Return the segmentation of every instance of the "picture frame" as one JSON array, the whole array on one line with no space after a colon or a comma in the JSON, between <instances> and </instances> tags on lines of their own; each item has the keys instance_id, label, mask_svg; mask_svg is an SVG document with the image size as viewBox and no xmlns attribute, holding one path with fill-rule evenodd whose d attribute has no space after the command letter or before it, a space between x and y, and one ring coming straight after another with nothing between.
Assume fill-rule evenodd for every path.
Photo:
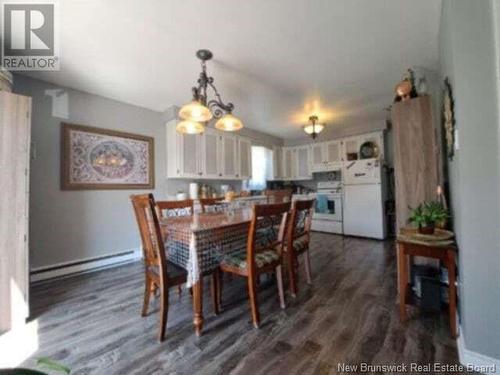
<instances>
[{"instance_id":1,"label":"picture frame","mask_svg":"<svg viewBox=\"0 0 500 375\"><path fill-rule=\"evenodd\" d=\"M147 136L119 131L83 125L67 123L61 123L61 190L100 190L153 189L155 180L154 171L154 138Z\"/></svg>"}]
</instances>

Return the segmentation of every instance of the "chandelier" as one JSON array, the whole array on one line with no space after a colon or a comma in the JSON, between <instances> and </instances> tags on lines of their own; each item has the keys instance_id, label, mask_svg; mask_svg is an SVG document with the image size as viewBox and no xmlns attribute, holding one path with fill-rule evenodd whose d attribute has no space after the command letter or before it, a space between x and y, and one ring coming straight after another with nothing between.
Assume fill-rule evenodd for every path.
<instances>
[{"instance_id":1,"label":"chandelier","mask_svg":"<svg viewBox=\"0 0 500 375\"><path fill-rule=\"evenodd\" d=\"M313 141L315 139L320 132L324 130L325 126L326 125L317 123L318 121L318 116L314 115L313 115L309 117L310 124L307 124L304 128L304 132L312 137Z\"/></svg>"},{"instance_id":2,"label":"chandelier","mask_svg":"<svg viewBox=\"0 0 500 375\"><path fill-rule=\"evenodd\" d=\"M179 111L179 115L183 120L176 125L176 129L179 133L190 134L196 134L204 132L204 124L213 118L217 119L215 126L217 129L225 131L235 131L240 130L243 126L241 120L231 114L235 106L231 103L224 103L214 84L214 78L207 75L206 68L206 61L210 60L213 56L212 52L208 50L197 50L196 55L201 61L201 66L202 70L199 76L198 85L192 88L193 100L183 106ZM207 92L211 88L216 98L208 100Z\"/></svg>"}]
</instances>

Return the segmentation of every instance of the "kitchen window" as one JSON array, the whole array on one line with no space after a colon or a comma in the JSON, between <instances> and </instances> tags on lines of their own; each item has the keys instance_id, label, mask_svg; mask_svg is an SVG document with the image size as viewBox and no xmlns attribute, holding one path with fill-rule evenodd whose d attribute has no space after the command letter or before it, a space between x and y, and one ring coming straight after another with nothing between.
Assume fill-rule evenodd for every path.
<instances>
[{"instance_id":1,"label":"kitchen window","mask_svg":"<svg viewBox=\"0 0 500 375\"><path fill-rule=\"evenodd\" d=\"M251 146L252 170L252 178L248 182L248 188L251 190L262 190L266 188L266 181L270 178L272 170L272 150L266 147L262 146Z\"/></svg>"}]
</instances>

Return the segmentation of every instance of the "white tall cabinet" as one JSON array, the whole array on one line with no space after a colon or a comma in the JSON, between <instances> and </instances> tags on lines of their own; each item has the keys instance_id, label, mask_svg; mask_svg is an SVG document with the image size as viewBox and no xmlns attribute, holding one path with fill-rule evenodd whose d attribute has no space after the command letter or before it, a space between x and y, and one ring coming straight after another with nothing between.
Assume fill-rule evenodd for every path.
<instances>
[{"instance_id":1,"label":"white tall cabinet","mask_svg":"<svg viewBox=\"0 0 500 375\"><path fill-rule=\"evenodd\" d=\"M0 224L0 334L11 329L24 325L29 313L29 272L28 239L29 185L29 165L31 114L31 98L14 94L4 91L0 91Z\"/></svg>"}]
</instances>

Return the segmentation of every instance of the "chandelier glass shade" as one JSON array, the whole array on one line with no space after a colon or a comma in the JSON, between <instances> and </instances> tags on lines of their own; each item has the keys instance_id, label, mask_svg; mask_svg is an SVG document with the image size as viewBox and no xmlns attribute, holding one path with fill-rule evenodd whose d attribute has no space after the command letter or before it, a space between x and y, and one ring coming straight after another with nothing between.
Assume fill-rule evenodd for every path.
<instances>
[{"instance_id":1,"label":"chandelier glass shade","mask_svg":"<svg viewBox=\"0 0 500 375\"><path fill-rule=\"evenodd\" d=\"M314 139L315 139L318 134L322 131L324 130L325 126L326 125L317 123L319 117L315 116L311 116L310 115L309 120L311 123L304 126L304 132L309 135Z\"/></svg>"},{"instance_id":2,"label":"chandelier glass shade","mask_svg":"<svg viewBox=\"0 0 500 375\"><path fill-rule=\"evenodd\" d=\"M233 116L230 112L222 117L216 122L215 127L220 130L227 131L235 131L239 130L244 127L242 123L237 117Z\"/></svg>"},{"instance_id":3,"label":"chandelier glass shade","mask_svg":"<svg viewBox=\"0 0 500 375\"><path fill-rule=\"evenodd\" d=\"M201 61L201 66L202 70L199 76L197 86L192 88L193 97L192 101L184 105L179 111L178 116L184 120L176 128L178 132L185 133L189 130L194 131L187 134L196 134L202 132L204 128L204 124L214 118L218 120L215 125L216 128L225 131L237 131L243 127L243 122L232 114L234 107L232 103L224 103L214 84L214 78L207 75L206 62L212 58L213 54L208 50L200 50L195 54ZM214 98L208 99L208 90L213 92ZM197 122L196 126L193 122Z\"/></svg>"},{"instance_id":4,"label":"chandelier glass shade","mask_svg":"<svg viewBox=\"0 0 500 375\"><path fill-rule=\"evenodd\" d=\"M178 133L185 134L198 134L203 133L205 129L203 124L199 122L187 120L186 120L179 122L176 126L176 130Z\"/></svg>"},{"instance_id":5,"label":"chandelier glass shade","mask_svg":"<svg viewBox=\"0 0 500 375\"><path fill-rule=\"evenodd\" d=\"M189 103L185 104L179 111L179 117L185 120L192 121L201 122L205 122L211 120L213 116L210 110L200 102L196 100L194 100Z\"/></svg>"}]
</instances>

